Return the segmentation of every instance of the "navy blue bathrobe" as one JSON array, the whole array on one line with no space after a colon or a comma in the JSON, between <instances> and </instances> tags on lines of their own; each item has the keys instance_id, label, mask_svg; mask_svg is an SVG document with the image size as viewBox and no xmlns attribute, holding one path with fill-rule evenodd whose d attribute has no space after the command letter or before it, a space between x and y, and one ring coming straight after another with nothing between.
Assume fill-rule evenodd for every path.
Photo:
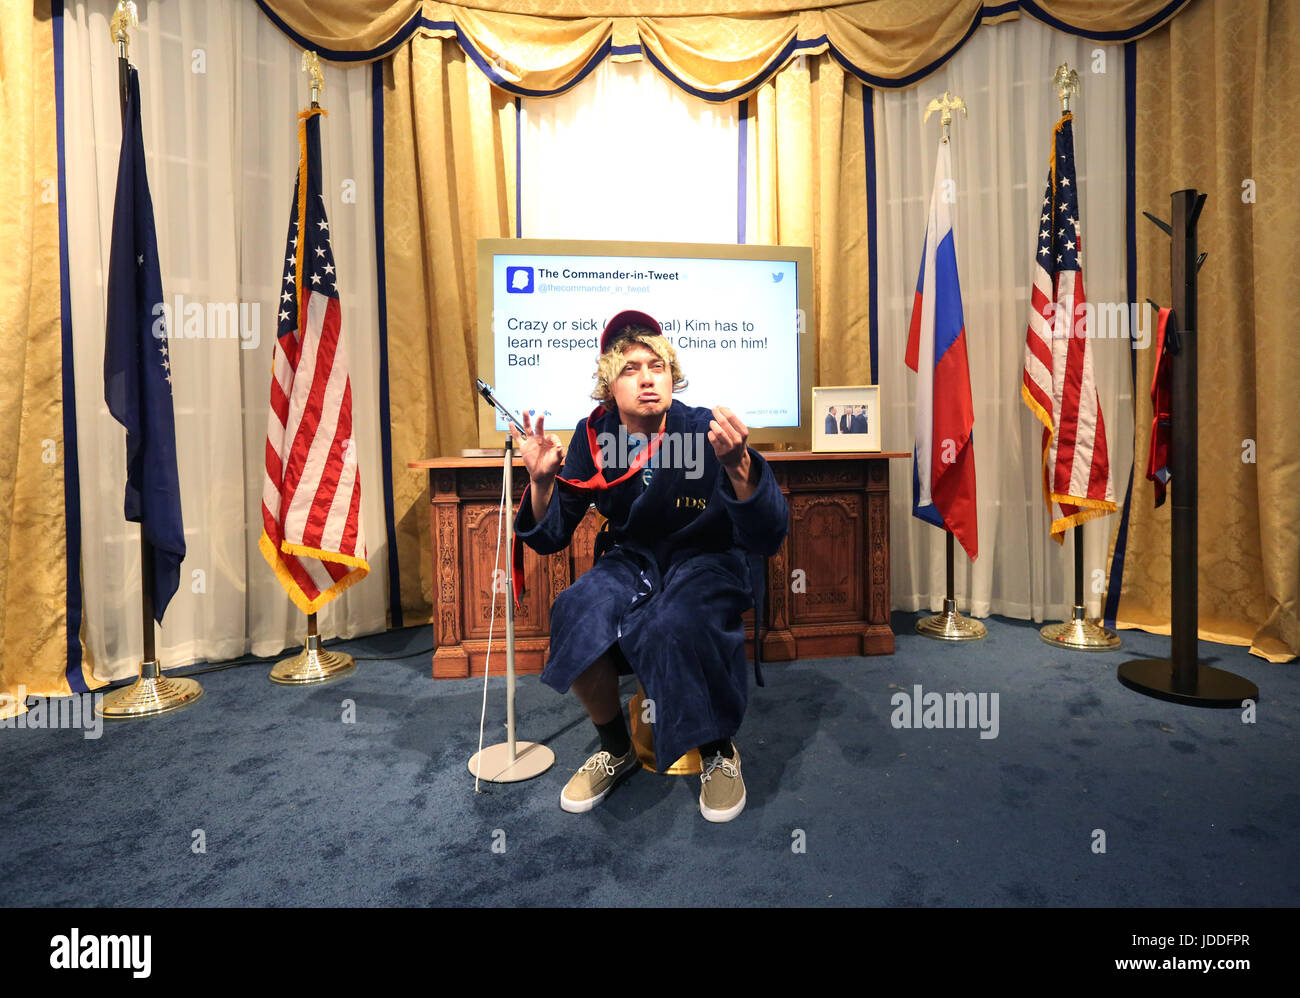
<instances>
[{"instance_id":1,"label":"navy blue bathrobe","mask_svg":"<svg viewBox=\"0 0 1300 998\"><path fill-rule=\"evenodd\" d=\"M747 450L758 480L752 496L741 502L707 438L712 411L673 400L666 416L665 436L699 433L694 472L677 461L651 459L649 476L639 473L611 489L584 493L556 484L544 518L536 523L527 498L515 519L517 537L541 555L565 549L592 501L607 520L614 546L557 598L551 610L549 655L541 680L562 693L601 655L616 645L654 704L656 767L661 773L692 748L736 734L748 701L748 674L742 617L764 582L750 577L750 554L769 556L777 552L788 530L789 508L767 462L752 448ZM597 474L584 419L578 422L560 477L584 481ZM618 434L621 422L616 408L596 416L594 432ZM615 481L628 467L601 467L607 481Z\"/></svg>"}]
</instances>

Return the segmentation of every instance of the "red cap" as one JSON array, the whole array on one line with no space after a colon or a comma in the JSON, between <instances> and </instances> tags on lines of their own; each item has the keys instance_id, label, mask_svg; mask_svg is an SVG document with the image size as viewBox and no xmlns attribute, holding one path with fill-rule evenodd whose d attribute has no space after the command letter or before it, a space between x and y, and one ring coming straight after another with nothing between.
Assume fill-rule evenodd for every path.
<instances>
[{"instance_id":1,"label":"red cap","mask_svg":"<svg viewBox=\"0 0 1300 998\"><path fill-rule=\"evenodd\" d=\"M639 325L647 327L656 335L662 335L662 330L658 322L646 313L634 310L625 310L615 315L606 325L600 340L600 351L602 355L608 350L616 336L623 328L629 325Z\"/></svg>"}]
</instances>

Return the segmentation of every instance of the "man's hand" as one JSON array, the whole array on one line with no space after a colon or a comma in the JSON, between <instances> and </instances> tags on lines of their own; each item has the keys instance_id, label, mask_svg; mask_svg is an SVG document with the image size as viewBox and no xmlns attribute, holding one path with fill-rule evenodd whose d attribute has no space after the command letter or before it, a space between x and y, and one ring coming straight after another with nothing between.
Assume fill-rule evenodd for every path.
<instances>
[{"instance_id":1,"label":"man's hand","mask_svg":"<svg viewBox=\"0 0 1300 998\"><path fill-rule=\"evenodd\" d=\"M545 515L554 486L555 477L563 466L564 452L562 443L558 436L544 434L544 416L539 416L535 429L531 426L529 411L524 411L523 418L525 433L521 435L512 422L510 429L512 437L520 442L520 452L533 486L530 492L531 506L535 522L540 522Z\"/></svg>"},{"instance_id":2,"label":"man's hand","mask_svg":"<svg viewBox=\"0 0 1300 998\"><path fill-rule=\"evenodd\" d=\"M544 434L544 416L538 416L535 429L531 424L529 411L524 411L523 418L525 433L521 434L514 425L510 424L510 435L520 443L520 452L531 480L536 483L544 485L553 480L563 466L564 454L562 442L558 436Z\"/></svg>"},{"instance_id":3,"label":"man's hand","mask_svg":"<svg viewBox=\"0 0 1300 998\"><path fill-rule=\"evenodd\" d=\"M738 416L725 406L714 407L708 438L719 460L731 481L737 498L741 500L747 499L753 493L753 486L750 482L751 463L747 448L748 429Z\"/></svg>"}]
</instances>

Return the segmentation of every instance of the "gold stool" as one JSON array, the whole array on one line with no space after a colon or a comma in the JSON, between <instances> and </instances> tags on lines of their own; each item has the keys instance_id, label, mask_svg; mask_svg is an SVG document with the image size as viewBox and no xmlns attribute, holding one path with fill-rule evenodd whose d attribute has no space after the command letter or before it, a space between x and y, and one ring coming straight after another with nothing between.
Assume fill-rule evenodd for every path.
<instances>
[{"instance_id":1,"label":"gold stool","mask_svg":"<svg viewBox=\"0 0 1300 998\"><path fill-rule=\"evenodd\" d=\"M655 756L652 727L641 720L643 702L646 697L642 685L638 682L638 689L628 703L630 738L643 767L652 772L659 772L654 768ZM698 748L693 748L673 763L667 770L667 775L699 775L703 769L702 762Z\"/></svg>"}]
</instances>

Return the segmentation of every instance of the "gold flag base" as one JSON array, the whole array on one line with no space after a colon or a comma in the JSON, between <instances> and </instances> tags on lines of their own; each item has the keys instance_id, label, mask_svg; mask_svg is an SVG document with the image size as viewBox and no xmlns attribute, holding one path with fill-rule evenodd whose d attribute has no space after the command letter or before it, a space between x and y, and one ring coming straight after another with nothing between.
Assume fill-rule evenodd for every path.
<instances>
[{"instance_id":1,"label":"gold flag base","mask_svg":"<svg viewBox=\"0 0 1300 998\"><path fill-rule=\"evenodd\" d=\"M143 662L140 676L135 683L105 696L95 707L96 714L107 720L124 720L154 716L188 706L200 698L204 691L197 681L185 678L173 678L162 675L157 660Z\"/></svg>"},{"instance_id":2,"label":"gold flag base","mask_svg":"<svg viewBox=\"0 0 1300 998\"><path fill-rule=\"evenodd\" d=\"M273 682L284 685L305 685L325 682L344 677L355 671L356 667L354 658L348 654L321 649L319 634L307 634L304 649L297 655L279 661L270 672L269 677Z\"/></svg>"},{"instance_id":3,"label":"gold flag base","mask_svg":"<svg viewBox=\"0 0 1300 998\"><path fill-rule=\"evenodd\" d=\"M1048 644L1065 649L1084 651L1111 651L1121 648L1121 640L1117 633L1093 621L1087 621L1085 608L1076 604L1072 609L1072 620L1046 625L1040 629L1040 638Z\"/></svg>"},{"instance_id":4,"label":"gold flag base","mask_svg":"<svg viewBox=\"0 0 1300 998\"><path fill-rule=\"evenodd\" d=\"M957 641L979 640L987 637L987 629L983 623L975 619L962 616L957 610L955 600L945 598L943 611L939 614L924 618L917 622L916 629L919 634L936 640Z\"/></svg>"}]
</instances>

